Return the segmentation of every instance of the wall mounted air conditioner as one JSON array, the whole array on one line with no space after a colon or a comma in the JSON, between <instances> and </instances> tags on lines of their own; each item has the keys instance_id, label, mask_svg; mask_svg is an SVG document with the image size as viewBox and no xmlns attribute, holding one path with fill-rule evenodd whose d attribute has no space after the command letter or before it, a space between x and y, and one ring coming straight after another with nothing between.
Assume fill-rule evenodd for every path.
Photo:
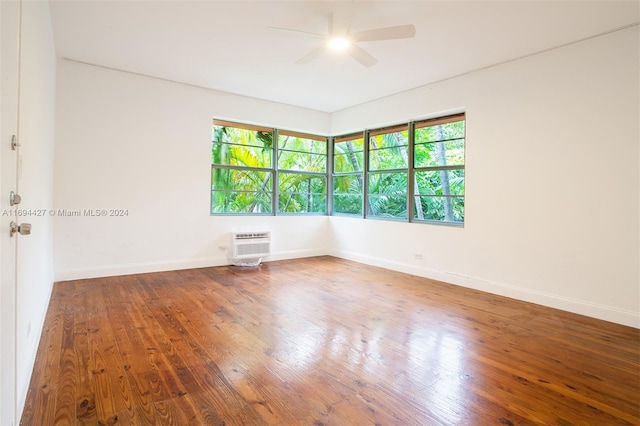
<instances>
[{"instance_id":1,"label":"wall mounted air conditioner","mask_svg":"<svg viewBox=\"0 0 640 426\"><path fill-rule=\"evenodd\" d=\"M230 260L234 265L243 266L255 266L261 263L262 259L270 254L270 231L263 231L261 232L234 232L231 236L231 240Z\"/></svg>"}]
</instances>

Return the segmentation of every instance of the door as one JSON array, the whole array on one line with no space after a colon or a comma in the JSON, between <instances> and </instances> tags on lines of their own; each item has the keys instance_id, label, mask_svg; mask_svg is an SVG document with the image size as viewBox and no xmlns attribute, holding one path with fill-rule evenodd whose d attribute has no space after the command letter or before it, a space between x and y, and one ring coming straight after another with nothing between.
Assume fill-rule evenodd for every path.
<instances>
[{"instance_id":1,"label":"door","mask_svg":"<svg viewBox=\"0 0 640 426\"><path fill-rule=\"evenodd\" d=\"M0 1L0 43L1 47L0 70L0 92L1 96L0 115L0 289L0 425L14 425L18 423L16 408L16 301L17 291L16 271L17 259L17 235L10 235L11 225L20 222L17 212L18 190L19 139L19 74L21 5L16 1Z\"/></svg>"}]
</instances>

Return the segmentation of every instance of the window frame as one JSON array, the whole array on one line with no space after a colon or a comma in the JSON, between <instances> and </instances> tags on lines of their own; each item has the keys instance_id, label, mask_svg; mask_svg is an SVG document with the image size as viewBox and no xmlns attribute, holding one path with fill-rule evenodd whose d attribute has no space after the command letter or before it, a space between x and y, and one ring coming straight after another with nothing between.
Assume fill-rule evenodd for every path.
<instances>
[{"instance_id":1,"label":"window frame","mask_svg":"<svg viewBox=\"0 0 640 426\"><path fill-rule=\"evenodd\" d=\"M211 176L210 189L209 212L211 216L266 216L273 215L274 209L274 188L275 176L273 170L274 159L276 152L272 146L270 167L258 167L242 166L227 164L215 164L211 157ZM227 170L234 170L242 172L250 171L251 172L258 172L270 174L270 178L271 182L269 190L264 190L271 195L271 211L259 212L214 212L214 193L238 193L255 192L257 195L263 191L225 190L218 190L214 189L214 169ZM275 129L263 126L219 120L214 118L212 121L212 131L214 126L219 126L258 132L267 132L272 134L272 138L275 138ZM243 146L235 142L217 141L213 140L213 133L212 135L212 150L215 143L233 146Z\"/></svg>"},{"instance_id":2,"label":"window frame","mask_svg":"<svg viewBox=\"0 0 640 426\"><path fill-rule=\"evenodd\" d=\"M325 136L217 119L213 118L213 125L223 126L255 131L271 133L273 142L271 149L271 167L249 167L227 164L213 164L213 143L237 145L232 142L214 141L212 135L211 184L209 210L211 216L226 216L327 215L402 222L432 224L459 227L464 227L465 219L466 187L467 118L465 112L432 118L413 120L338 136ZM214 192L240 193L252 191L231 189L213 190L214 169L246 171L252 171L269 174L271 181L267 191L271 198L271 212L213 212ZM324 211L298 211L288 212L280 210L280 174L308 176L310 180L316 177L324 180ZM379 194L369 194L370 178L382 174L405 174L406 182L405 202L406 214L399 217L393 216L375 215L370 209L370 200ZM306 150L280 149L280 136L290 136L324 142L326 148L323 155L309 151L310 159L315 155L324 156L324 172L281 168L279 162L281 152L305 154ZM394 147L376 148L375 151L400 148L407 150L406 167L372 170L371 165L371 136L393 133L395 131L407 131L408 137L405 145ZM425 146L432 143L445 143L452 141L461 141L462 163L433 165L416 165L416 146ZM433 199L444 199L461 200L462 219L458 221L417 217L416 204L421 202L426 197ZM452 194L449 182L447 194L420 194L418 187L419 182L417 178L421 173L441 172L441 181L450 181L449 172L462 171L457 184L462 186L462 194ZM335 171L336 155L346 155L337 153L335 144L362 139L362 151L355 151L356 155L362 155L362 163L359 170ZM416 133L419 129L461 121L464 123L461 137L416 143ZM360 197L360 210L356 213L335 211L335 198L340 195ZM358 194L354 192L344 193L335 192L334 184L336 180L344 177L349 177L357 180L362 191ZM312 197L321 193L306 192ZM442 172L447 172L447 178L443 177ZM289 194L303 194L298 191ZM442 182L439 187L444 190ZM439 158L443 158L440 150Z\"/></svg>"},{"instance_id":3,"label":"window frame","mask_svg":"<svg viewBox=\"0 0 640 426\"><path fill-rule=\"evenodd\" d=\"M279 129L270 127L237 122L213 118L211 126L220 126L259 132L268 132L272 135L271 158L270 167L251 167L228 164L217 164L213 162L213 152L211 151L211 173L209 209L209 216L265 216L288 215L329 215L330 196L329 187L329 165L330 137L312 134ZM244 172L248 171L266 173L270 175L270 183L269 188L264 190L271 196L270 211L260 212L214 212L214 193L239 193L254 192L258 194L264 191L251 191L228 189L218 190L213 188L214 173L215 169L224 170L232 170ZM288 212L280 211L280 174L294 174L317 177L324 179L324 212ZM318 172L299 170L280 169L278 163L280 152L290 151L304 154L306 151L280 150L279 145L281 135L318 141L324 143L324 154L310 153L310 155L320 155L324 157L324 172ZM243 146L235 142L219 141L214 140L212 131L211 150L214 144L221 144L232 146Z\"/></svg>"},{"instance_id":4,"label":"window frame","mask_svg":"<svg viewBox=\"0 0 640 426\"><path fill-rule=\"evenodd\" d=\"M409 167L411 163L410 147L411 145L411 122L402 123L378 128L365 131L366 140L365 145L365 192L363 196L366 207L364 217L365 219L386 220L391 221L408 222L410 218L408 207L409 187L408 183L410 178ZM404 205L406 214L403 216L387 216L376 214L372 211L369 211L372 205L371 201L374 197L381 197L385 195L381 194L370 194L370 177L380 175L401 175L406 173L406 182L404 194L391 194L391 197L404 197L405 201ZM372 151L379 152L386 150L402 150L403 148L407 150L406 155L406 160L403 156L402 160L406 164L405 167L395 167L383 169L373 168L371 162L371 157ZM407 137L406 144L372 149L372 137L403 132L407 132Z\"/></svg>"},{"instance_id":5,"label":"window frame","mask_svg":"<svg viewBox=\"0 0 640 426\"><path fill-rule=\"evenodd\" d=\"M276 215L288 216L305 215L311 216L318 215L329 215L329 206L328 177L329 163L328 159L329 155L329 137L325 136L286 130L276 129L277 137L273 139L278 142L274 144L276 157L274 161L274 167L276 171L276 187L274 196L276 197ZM307 176L311 179L314 177L324 178L324 211L320 212L308 211L294 212L280 211L280 204L281 186L280 177L281 174ZM318 172L306 170L289 169L281 168L279 162L280 152L290 152L302 154L306 153L311 156L324 156L324 172ZM320 154L312 152L287 149L280 149L280 136L289 136L301 139L316 141L324 143L324 154ZM314 194L308 191L308 195Z\"/></svg>"},{"instance_id":6,"label":"window frame","mask_svg":"<svg viewBox=\"0 0 640 426\"><path fill-rule=\"evenodd\" d=\"M365 204L364 190L366 186L365 179L366 157L366 144L365 131L352 133L339 136L333 137L330 144L332 148L331 174L332 180L330 189L331 191L331 215L341 216L356 217L364 218ZM334 185L336 178L344 177L353 176L359 181L361 189L360 196L360 209L358 213L338 212L335 211L334 197L336 196ZM351 142L362 138L362 151L355 151L354 154L362 152L362 165L360 170L349 171L336 171L336 152L335 143ZM347 195L357 195L359 194L348 193Z\"/></svg>"},{"instance_id":7,"label":"window frame","mask_svg":"<svg viewBox=\"0 0 640 426\"><path fill-rule=\"evenodd\" d=\"M461 113L428 119L412 121L411 125L412 129L410 133L412 139L411 144L411 158L410 162L411 172L410 187L411 193L409 206L410 210L410 222L415 223L423 223L434 224L458 227L464 227L464 218L460 221L451 221L436 219L419 219L414 217L414 210L416 199L426 195L416 193L415 183L417 182L416 177L418 173L434 171L447 171L461 170L466 180L466 113ZM453 123L464 122L464 130L461 138L445 139L438 141L432 141L419 144L438 143L442 143L454 140L462 140L463 148L463 153L462 164L430 166L415 166L415 149L416 145L415 136L418 129ZM463 195L428 195L429 197L438 198L462 199L463 211L464 216L466 212L466 184Z\"/></svg>"}]
</instances>

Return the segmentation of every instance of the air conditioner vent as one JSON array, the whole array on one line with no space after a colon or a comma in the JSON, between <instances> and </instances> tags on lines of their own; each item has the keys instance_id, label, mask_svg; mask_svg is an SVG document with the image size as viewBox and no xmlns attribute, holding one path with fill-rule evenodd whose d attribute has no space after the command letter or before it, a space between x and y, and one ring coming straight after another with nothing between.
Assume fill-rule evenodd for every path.
<instances>
[{"instance_id":1,"label":"air conditioner vent","mask_svg":"<svg viewBox=\"0 0 640 426\"><path fill-rule=\"evenodd\" d=\"M230 259L233 264L245 266L259 264L262 260L262 258L270 254L270 231L264 231L262 232L252 232L232 233L231 253Z\"/></svg>"}]
</instances>

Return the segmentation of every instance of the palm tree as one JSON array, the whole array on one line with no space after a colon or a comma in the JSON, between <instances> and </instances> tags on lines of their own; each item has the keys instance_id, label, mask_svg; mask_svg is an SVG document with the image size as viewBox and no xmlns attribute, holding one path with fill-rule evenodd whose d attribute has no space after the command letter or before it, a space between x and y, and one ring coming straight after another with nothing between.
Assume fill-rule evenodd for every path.
<instances>
[{"instance_id":1,"label":"palm tree","mask_svg":"<svg viewBox=\"0 0 640 426\"><path fill-rule=\"evenodd\" d=\"M334 212L362 214L362 202L364 186L364 181L363 172L361 164L363 155L363 138L356 138L352 140L342 141L338 143L334 143L334 171L341 174L334 176ZM372 211L371 206L367 200L367 211Z\"/></svg>"},{"instance_id":2,"label":"palm tree","mask_svg":"<svg viewBox=\"0 0 640 426\"><path fill-rule=\"evenodd\" d=\"M257 132L246 129L221 126L214 126L212 156L212 163L228 167L214 167L212 175L212 209L216 211L231 212L266 212L271 211L270 195L264 188L272 174L257 169L271 168L271 150L268 139L263 135L269 132Z\"/></svg>"},{"instance_id":3,"label":"palm tree","mask_svg":"<svg viewBox=\"0 0 640 426\"><path fill-rule=\"evenodd\" d=\"M406 217L407 213L407 180L408 154L406 150L407 142L406 130L402 132L392 132L369 137L370 151L369 149L370 168L368 184L368 213L377 216ZM381 172L385 170L391 170L385 174Z\"/></svg>"}]
</instances>

